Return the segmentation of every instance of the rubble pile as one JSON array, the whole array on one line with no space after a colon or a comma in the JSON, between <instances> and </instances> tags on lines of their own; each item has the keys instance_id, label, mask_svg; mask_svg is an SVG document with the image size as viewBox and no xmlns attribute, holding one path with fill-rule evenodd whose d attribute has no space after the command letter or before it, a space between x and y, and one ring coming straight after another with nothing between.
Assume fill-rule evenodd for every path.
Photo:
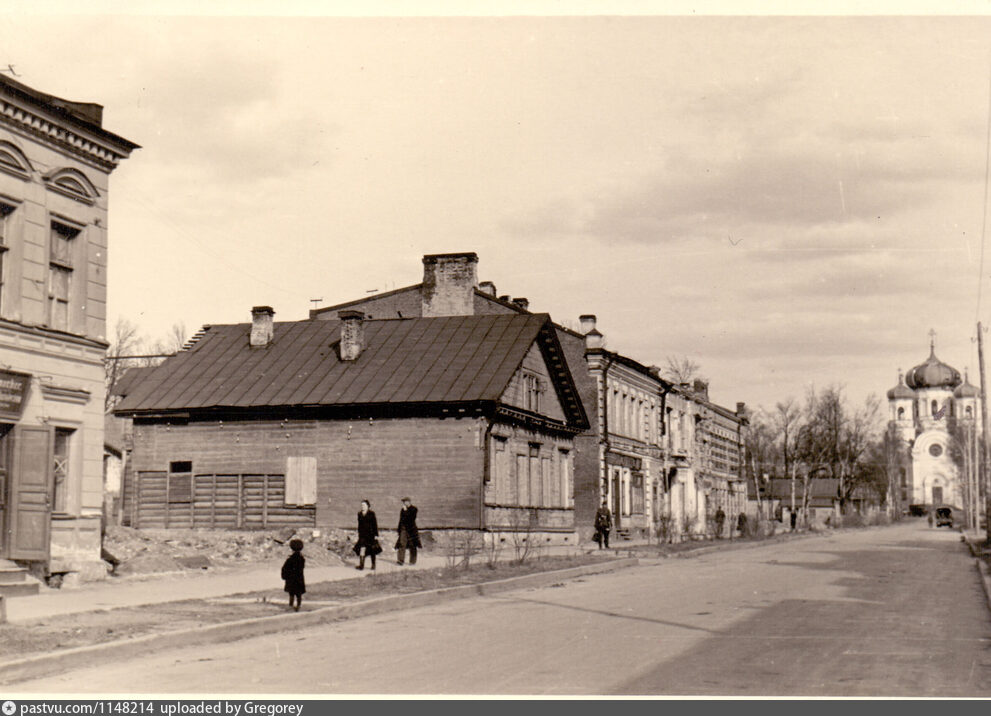
<instances>
[{"instance_id":1,"label":"rubble pile","mask_svg":"<svg viewBox=\"0 0 991 716\"><path fill-rule=\"evenodd\" d=\"M203 569L209 567L227 567L256 563L275 562L289 555L289 540L296 538L305 542L304 553L310 565L339 564L352 547L355 538L346 531L320 528L293 529L287 528L253 531L191 529L137 529L119 526L107 527L104 542L105 559L113 558L118 561L114 571L117 576Z\"/></svg>"}]
</instances>

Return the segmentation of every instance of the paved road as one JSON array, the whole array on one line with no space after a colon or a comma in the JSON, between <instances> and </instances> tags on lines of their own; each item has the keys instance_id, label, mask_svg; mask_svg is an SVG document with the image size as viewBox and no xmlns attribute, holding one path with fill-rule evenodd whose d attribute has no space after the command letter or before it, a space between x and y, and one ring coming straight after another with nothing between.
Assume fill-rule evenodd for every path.
<instances>
[{"instance_id":1,"label":"paved road","mask_svg":"<svg viewBox=\"0 0 991 716\"><path fill-rule=\"evenodd\" d=\"M609 575L594 576L556 586L458 602L201 649L166 652L123 664L112 664L18 685L20 691L38 693L214 693L357 694L361 693L532 694L991 696L991 618L974 564L954 532L931 530L921 521L889 528L854 531L684 559L670 559Z\"/></svg>"}]
</instances>

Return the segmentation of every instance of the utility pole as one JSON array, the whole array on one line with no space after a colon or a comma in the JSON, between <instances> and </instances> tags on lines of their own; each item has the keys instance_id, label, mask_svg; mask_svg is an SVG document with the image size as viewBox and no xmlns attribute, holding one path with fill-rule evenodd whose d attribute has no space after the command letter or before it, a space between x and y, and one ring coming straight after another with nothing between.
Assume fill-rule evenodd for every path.
<instances>
[{"instance_id":1,"label":"utility pole","mask_svg":"<svg viewBox=\"0 0 991 716\"><path fill-rule=\"evenodd\" d=\"M988 469L988 422L985 371L985 366L983 354L983 324L979 321L977 325L977 336L981 398L981 416L982 420L980 460L980 473L985 491L985 524L986 529L985 536L987 544L991 544L991 474Z\"/></svg>"}]
</instances>

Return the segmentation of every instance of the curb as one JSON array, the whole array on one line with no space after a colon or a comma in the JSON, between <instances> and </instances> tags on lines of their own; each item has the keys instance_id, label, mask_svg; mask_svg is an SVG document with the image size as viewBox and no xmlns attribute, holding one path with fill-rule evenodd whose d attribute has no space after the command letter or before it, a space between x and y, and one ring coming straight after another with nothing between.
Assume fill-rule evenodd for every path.
<instances>
[{"instance_id":1,"label":"curb","mask_svg":"<svg viewBox=\"0 0 991 716\"><path fill-rule=\"evenodd\" d=\"M468 585L391 596L322 608L311 612L276 615L236 621L179 631L154 634L31 656L0 664L0 684L8 684L92 665L137 658L161 650L213 644L325 624L330 622L357 618L478 596L487 596L511 590L545 586L576 577L609 572L635 566L640 562L635 558L624 558L600 563Z\"/></svg>"},{"instance_id":2,"label":"curb","mask_svg":"<svg viewBox=\"0 0 991 716\"><path fill-rule=\"evenodd\" d=\"M991 570L982 558L980 550L969 540L965 534L961 534L961 539L967 546L971 554L975 559L975 563L983 584L985 594L989 609L991 609Z\"/></svg>"}]
</instances>

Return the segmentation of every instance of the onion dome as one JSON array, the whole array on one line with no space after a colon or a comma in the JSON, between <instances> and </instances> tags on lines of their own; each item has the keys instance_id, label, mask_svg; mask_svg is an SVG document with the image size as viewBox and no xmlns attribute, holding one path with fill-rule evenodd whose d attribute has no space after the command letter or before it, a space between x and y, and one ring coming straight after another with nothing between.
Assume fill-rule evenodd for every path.
<instances>
[{"instance_id":1,"label":"onion dome","mask_svg":"<svg viewBox=\"0 0 991 716\"><path fill-rule=\"evenodd\" d=\"M969 383L969 377L965 376L963 384L956 388L953 394L955 398L977 398L980 394L978 389L976 387Z\"/></svg>"},{"instance_id":2,"label":"onion dome","mask_svg":"<svg viewBox=\"0 0 991 716\"><path fill-rule=\"evenodd\" d=\"M923 363L913 368L906 374L905 381L908 387L914 389L943 387L948 388L954 388L962 383L960 374L957 370L940 361L935 355L932 343L930 357Z\"/></svg>"},{"instance_id":3,"label":"onion dome","mask_svg":"<svg viewBox=\"0 0 991 716\"><path fill-rule=\"evenodd\" d=\"M903 375L899 370L898 384L887 392L887 396L889 400L900 399L914 399L914 392L904 384Z\"/></svg>"}]
</instances>

